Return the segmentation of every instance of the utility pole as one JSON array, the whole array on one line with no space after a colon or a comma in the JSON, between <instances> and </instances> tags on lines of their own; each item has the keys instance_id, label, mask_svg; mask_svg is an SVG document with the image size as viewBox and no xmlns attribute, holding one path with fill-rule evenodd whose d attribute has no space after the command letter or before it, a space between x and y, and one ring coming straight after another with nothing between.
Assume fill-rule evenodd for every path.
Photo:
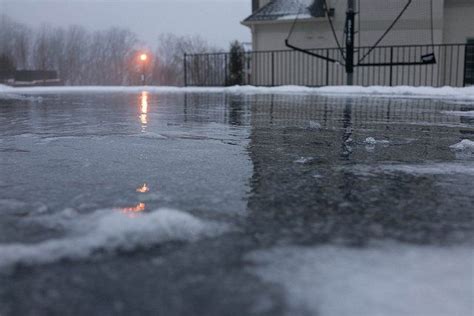
<instances>
[{"instance_id":1,"label":"utility pole","mask_svg":"<svg viewBox=\"0 0 474 316\"><path fill-rule=\"evenodd\" d=\"M347 10L346 15L346 23L345 27L346 37L346 63L347 85L353 85L354 63L354 59L355 31L355 0L348 0Z\"/></svg>"}]
</instances>

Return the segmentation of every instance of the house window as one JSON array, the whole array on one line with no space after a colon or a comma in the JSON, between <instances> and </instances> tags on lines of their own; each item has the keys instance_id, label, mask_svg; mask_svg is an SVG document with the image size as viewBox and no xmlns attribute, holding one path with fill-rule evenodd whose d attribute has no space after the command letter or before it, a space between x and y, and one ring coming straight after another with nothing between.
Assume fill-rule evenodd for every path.
<instances>
[{"instance_id":1,"label":"house window","mask_svg":"<svg viewBox=\"0 0 474 316\"><path fill-rule=\"evenodd\" d=\"M474 85L474 39L468 39L467 43L465 61L465 81L464 79L465 85Z\"/></svg>"}]
</instances>

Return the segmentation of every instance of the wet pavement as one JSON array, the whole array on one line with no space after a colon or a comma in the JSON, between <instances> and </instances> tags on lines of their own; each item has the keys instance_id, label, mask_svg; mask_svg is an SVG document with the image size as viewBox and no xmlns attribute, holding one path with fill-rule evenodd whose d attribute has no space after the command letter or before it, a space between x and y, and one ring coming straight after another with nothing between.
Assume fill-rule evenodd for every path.
<instances>
[{"instance_id":1,"label":"wet pavement","mask_svg":"<svg viewBox=\"0 0 474 316\"><path fill-rule=\"evenodd\" d=\"M403 98L321 96L316 94L244 95L217 93L165 93L95 93L43 94L20 100L0 100L0 315L421 315L466 315L473 311L474 148L450 148L464 140L474 140L473 102Z\"/></svg>"}]
</instances>

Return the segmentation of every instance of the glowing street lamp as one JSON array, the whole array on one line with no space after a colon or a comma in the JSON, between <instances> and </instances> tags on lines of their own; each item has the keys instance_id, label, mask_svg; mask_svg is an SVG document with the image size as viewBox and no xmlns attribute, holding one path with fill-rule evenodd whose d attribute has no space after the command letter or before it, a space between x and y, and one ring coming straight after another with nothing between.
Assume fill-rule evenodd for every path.
<instances>
[{"instance_id":1,"label":"glowing street lamp","mask_svg":"<svg viewBox=\"0 0 474 316\"><path fill-rule=\"evenodd\" d=\"M146 63L148 59L148 55L145 53L141 53L143 54L140 54L139 58L142 64L142 73L141 77L142 81L142 85L145 85L145 69Z\"/></svg>"}]
</instances>

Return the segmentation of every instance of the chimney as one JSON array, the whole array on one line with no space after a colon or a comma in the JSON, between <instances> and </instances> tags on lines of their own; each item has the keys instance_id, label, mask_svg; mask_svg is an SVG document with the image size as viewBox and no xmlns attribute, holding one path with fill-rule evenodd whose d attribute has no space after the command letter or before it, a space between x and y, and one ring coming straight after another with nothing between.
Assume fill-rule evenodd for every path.
<instances>
[{"instance_id":1,"label":"chimney","mask_svg":"<svg viewBox=\"0 0 474 316\"><path fill-rule=\"evenodd\" d=\"M252 0L252 13L253 13L259 9L259 0Z\"/></svg>"},{"instance_id":2,"label":"chimney","mask_svg":"<svg viewBox=\"0 0 474 316\"><path fill-rule=\"evenodd\" d=\"M272 1L270 0L252 0L252 13L253 13L259 9L263 7Z\"/></svg>"}]
</instances>

